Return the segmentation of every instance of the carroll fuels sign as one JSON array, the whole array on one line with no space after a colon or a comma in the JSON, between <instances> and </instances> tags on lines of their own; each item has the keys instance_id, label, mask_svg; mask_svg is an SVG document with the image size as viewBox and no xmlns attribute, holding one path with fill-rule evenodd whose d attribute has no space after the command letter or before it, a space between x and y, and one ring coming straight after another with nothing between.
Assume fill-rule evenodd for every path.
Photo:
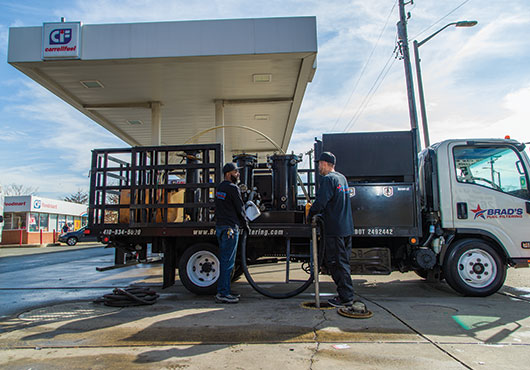
<instances>
[{"instance_id":1,"label":"carroll fuels sign","mask_svg":"<svg viewBox=\"0 0 530 370\"><path fill-rule=\"evenodd\" d=\"M81 22L62 22L60 23L44 23L43 28L43 59L72 59L80 58L80 40Z\"/></svg>"}]
</instances>

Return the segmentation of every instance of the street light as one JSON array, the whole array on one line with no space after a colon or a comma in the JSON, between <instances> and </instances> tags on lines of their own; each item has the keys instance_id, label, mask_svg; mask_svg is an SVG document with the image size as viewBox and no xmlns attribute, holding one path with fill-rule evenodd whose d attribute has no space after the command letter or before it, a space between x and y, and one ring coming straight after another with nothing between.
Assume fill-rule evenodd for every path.
<instances>
[{"instance_id":1,"label":"street light","mask_svg":"<svg viewBox=\"0 0 530 370\"><path fill-rule=\"evenodd\" d=\"M451 26L460 27L471 27L475 26L479 22L475 21L460 21L456 22L453 22L446 25L425 39L420 42L416 41L413 42L415 58L416 70L418 85L418 89L420 102L420 106L425 147L428 147L430 144L429 136L427 126L427 122L424 93L423 90L423 86L420 67L419 48L421 46L445 29Z\"/></svg>"}]
</instances>

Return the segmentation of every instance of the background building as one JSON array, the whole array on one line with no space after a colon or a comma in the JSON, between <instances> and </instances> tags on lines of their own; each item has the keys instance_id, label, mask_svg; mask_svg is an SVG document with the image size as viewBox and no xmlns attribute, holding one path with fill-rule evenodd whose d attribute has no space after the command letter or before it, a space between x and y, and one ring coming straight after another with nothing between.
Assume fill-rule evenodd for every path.
<instances>
[{"instance_id":1,"label":"background building","mask_svg":"<svg viewBox=\"0 0 530 370\"><path fill-rule=\"evenodd\" d=\"M71 231L77 230L87 224L87 205L80 204L45 198L30 195L28 196L6 196L4 202L4 227L2 233L2 237L1 244L28 244L51 243L55 242L63 227L66 223Z\"/></svg>"}]
</instances>

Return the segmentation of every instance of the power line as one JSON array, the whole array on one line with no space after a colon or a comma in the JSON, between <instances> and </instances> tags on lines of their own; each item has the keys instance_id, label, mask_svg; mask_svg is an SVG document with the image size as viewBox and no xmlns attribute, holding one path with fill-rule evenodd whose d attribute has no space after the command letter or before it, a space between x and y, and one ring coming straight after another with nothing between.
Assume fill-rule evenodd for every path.
<instances>
[{"instance_id":1,"label":"power line","mask_svg":"<svg viewBox=\"0 0 530 370\"><path fill-rule=\"evenodd\" d=\"M371 87L367 94L362 101L354 115L343 130L345 132L351 129L359 119L370 102L375 95L377 91L386 77L395 60L395 57L392 62L393 63L389 63L394 55L395 49L389 58L378 76Z\"/></svg>"},{"instance_id":2,"label":"power line","mask_svg":"<svg viewBox=\"0 0 530 370\"><path fill-rule=\"evenodd\" d=\"M344 128L343 132L345 132L353 127L362 114L388 74L396 58L390 63L398 47L396 47L388 59L365 97L357 109L357 110L351 119ZM414 39L421 35L456 11L471 0L466 0L425 29L415 36ZM354 87L354 91L358 84L358 83L364 72L365 68L370 60L375 48L374 47ZM388 20L394 9L397 1L392 8L383 30L384 31L388 22ZM341 115L333 127L332 131L334 130L346 107L341 111ZM346 105L347 106L353 94L353 90ZM381 38L382 32L380 36Z\"/></svg>"},{"instance_id":3,"label":"power line","mask_svg":"<svg viewBox=\"0 0 530 370\"><path fill-rule=\"evenodd\" d=\"M439 23L457 10L463 6L471 0L465 0L465 1L452 10L444 16L423 30L412 38L413 39L415 39Z\"/></svg>"},{"instance_id":4,"label":"power line","mask_svg":"<svg viewBox=\"0 0 530 370\"><path fill-rule=\"evenodd\" d=\"M361 103L358 108L351 120L348 123L342 131L345 132L354 126L354 125L360 117L379 88L386 77L392 66L395 60L394 54L397 52L397 46L387 60L384 66ZM391 64L390 62L394 56L394 60Z\"/></svg>"},{"instance_id":5,"label":"power line","mask_svg":"<svg viewBox=\"0 0 530 370\"><path fill-rule=\"evenodd\" d=\"M351 99L360 81L363 76L366 69L370 61L387 26L390 18L397 4L397 0L395 0L393 5L388 15L382 30L379 35L377 40L368 58L365 62L359 75L355 83L347 101L343 108L332 129L331 128L331 132L333 132L337 126L337 125L350 102Z\"/></svg>"}]
</instances>

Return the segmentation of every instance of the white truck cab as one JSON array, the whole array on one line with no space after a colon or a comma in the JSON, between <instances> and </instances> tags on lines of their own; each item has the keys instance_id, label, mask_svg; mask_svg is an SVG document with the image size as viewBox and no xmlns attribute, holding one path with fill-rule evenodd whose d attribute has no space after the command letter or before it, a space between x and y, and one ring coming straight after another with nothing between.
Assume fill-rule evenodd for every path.
<instances>
[{"instance_id":1,"label":"white truck cab","mask_svg":"<svg viewBox=\"0 0 530 370\"><path fill-rule=\"evenodd\" d=\"M513 140L489 139L463 140L446 140L425 150L420 157L428 151L435 155L436 173L432 177L437 183L432 188L438 187L438 198L439 206L432 210L437 211L444 236L433 240L433 246L439 254L439 262L442 266L443 276L454 289L466 295L484 296L494 293L504 284L507 266L528 266L530 259L530 193L528 187L530 163L528 156L524 151L525 145ZM425 178L422 176L423 187L425 194ZM422 172L422 162L420 158L420 172ZM433 202L437 202L435 194Z\"/></svg>"}]
</instances>

